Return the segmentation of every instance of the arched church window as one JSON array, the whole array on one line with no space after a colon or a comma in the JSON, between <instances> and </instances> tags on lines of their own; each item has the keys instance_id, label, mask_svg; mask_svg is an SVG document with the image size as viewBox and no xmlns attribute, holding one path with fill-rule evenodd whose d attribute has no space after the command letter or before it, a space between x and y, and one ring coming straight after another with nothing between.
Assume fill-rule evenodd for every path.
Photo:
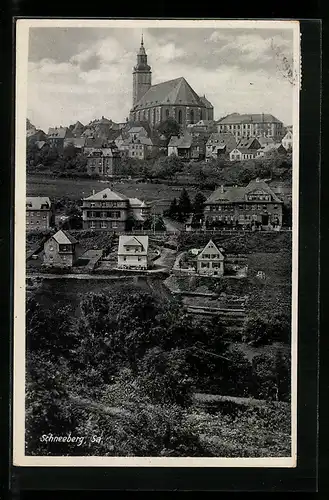
<instances>
[{"instance_id":1,"label":"arched church window","mask_svg":"<svg viewBox=\"0 0 329 500\"><path fill-rule=\"evenodd\" d=\"M203 111L201 108L200 113L200 120L203 120Z\"/></svg>"},{"instance_id":2,"label":"arched church window","mask_svg":"<svg viewBox=\"0 0 329 500\"><path fill-rule=\"evenodd\" d=\"M169 116L169 109L166 109L166 118L170 117Z\"/></svg>"},{"instance_id":3,"label":"arched church window","mask_svg":"<svg viewBox=\"0 0 329 500\"><path fill-rule=\"evenodd\" d=\"M195 111L191 110L190 115L190 121L193 125L194 121L194 112Z\"/></svg>"},{"instance_id":4,"label":"arched church window","mask_svg":"<svg viewBox=\"0 0 329 500\"><path fill-rule=\"evenodd\" d=\"M178 123L181 124L182 124L182 110L179 110L178 113Z\"/></svg>"},{"instance_id":5,"label":"arched church window","mask_svg":"<svg viewBox=\"0 0 329 500\"><path fill-rule=\"evenodd\" d=\"M156 110L154 107L153 112L153 124L157 123L156 122Z\"/></svg>"}]
</instances>

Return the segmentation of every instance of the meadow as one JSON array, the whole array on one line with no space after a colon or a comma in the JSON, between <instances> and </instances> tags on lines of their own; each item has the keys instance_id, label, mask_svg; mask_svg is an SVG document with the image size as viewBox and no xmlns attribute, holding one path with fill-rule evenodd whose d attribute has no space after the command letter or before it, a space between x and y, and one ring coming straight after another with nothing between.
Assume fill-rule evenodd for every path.
<instances>
[{"instance_id":1,"label":"meadow","mask_svg":"<svg viewBox=\"0 0 329 500\"><path fill-rule=\"evenodd\" d=\"M111 183L105 180L57 178L44 175L27 175L27 196L47 196L54 200L59 199L64 197L73 200L79 200L92 194L94 190L98 192L112 185L113 189L126 196L131 197L137 197L142 200L150 202L153 204L159 213L168 208L173 198L178 198L184 186L171 186L167 184L149 183L137 183L133 180L129 181L115 181ZM196 187L191 186L186 187L192 201L197 191ZM205 196L209 196L210 191L204 191Z\"/></svg>"}]
</instances>

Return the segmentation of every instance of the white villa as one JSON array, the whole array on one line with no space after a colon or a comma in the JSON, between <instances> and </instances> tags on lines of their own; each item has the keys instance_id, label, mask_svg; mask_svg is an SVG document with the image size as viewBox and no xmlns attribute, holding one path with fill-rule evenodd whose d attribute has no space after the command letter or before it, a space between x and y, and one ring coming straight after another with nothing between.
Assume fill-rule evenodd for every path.
<instances>
[{"instance_id":1,"label":"white villa","mask_svg":"<svg viewBox=\"0 0 329 500\"><path fill-rule=\"evenodd\" d=\"M224 258L223 249L219 249L211 239L197 257L197 273L201 275L212 276L222 276L224 273Z\"/></svg>"},{"instance_id":2,"label":"white villa","mask_svg":"<svg viewBox=\"0 0 329 500\"><path fill-rule=\"evenodd\" d=\"M148 253L148 249L149 245L148 236L123 235L119 237L118 258L118 268L121 269L137 269L135 270L147 269L149 264Z\"/></svg>"}]
</instances>

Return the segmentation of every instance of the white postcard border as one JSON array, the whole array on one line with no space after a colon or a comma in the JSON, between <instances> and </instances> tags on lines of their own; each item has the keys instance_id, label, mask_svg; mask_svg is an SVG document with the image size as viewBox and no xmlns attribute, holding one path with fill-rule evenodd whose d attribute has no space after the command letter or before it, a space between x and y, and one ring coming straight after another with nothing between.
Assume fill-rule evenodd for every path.
<instances>
[{"instance_id":1,"label":"white postcard border","mask_svg":"<svg viewBox=\"0 0 329 500\"><path fill-rule=\"evenodd\" d=\"M278 467L291 468L296 467L297 457L297 339L298 317L298 246L299 222L298 218L299 196L299 94L301 79L300 31L298 21L292 20L279 21L223 20L169 20L59 19L26 19L18 18L16 24L16 92L15 163L14 279L14 311L13 410L13 465L47 467L51 466L72 467L76 466L117 467ZM292 197L293 219L292 258L292 331L291 354L291 421L292 425L291 442L291 457L265 458L203 458L181 457L175 458L161 457L69 457L25 456L25 291L25 238L26 160L26 141L25 136L27 109L27 87L28 39L30 27L52 27L145 28L169 27L174 28L240 28L293 30L294 62L294 73L296 77L294 82L293 105L293 188Z\"/></svg>"}]
</instances>

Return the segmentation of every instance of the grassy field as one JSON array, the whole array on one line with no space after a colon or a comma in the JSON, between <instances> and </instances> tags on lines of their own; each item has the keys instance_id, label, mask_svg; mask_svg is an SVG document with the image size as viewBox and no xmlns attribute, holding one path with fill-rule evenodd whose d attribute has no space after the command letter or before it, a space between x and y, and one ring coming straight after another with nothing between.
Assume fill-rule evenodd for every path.
<instances>
[{"instance_id":1,"label":"grassy field","mask_svg":"<svg viewBox=\"0 0 329 500\"><path fill-rule=\"evenodd\" d=\"M55 178L39 175L27 175L27 196L48 196L53 200L65 197L75 200L79 200L92 194L93 190L97 192L110 186L110 182L90 179L73 179ZM165 184L141 183L137 183L133 181L128 181L120 182L118 181L113 183L113 189L129 197L138 197L139 199L151 202L161 212L169 207L171 201L174 197L178 198L182 190L182 186L169 186ZM196 191L195 187L188 187L187 190L193 201ZM210 192L203 192L207 197Z\"/></svg>"}]
</instances>

